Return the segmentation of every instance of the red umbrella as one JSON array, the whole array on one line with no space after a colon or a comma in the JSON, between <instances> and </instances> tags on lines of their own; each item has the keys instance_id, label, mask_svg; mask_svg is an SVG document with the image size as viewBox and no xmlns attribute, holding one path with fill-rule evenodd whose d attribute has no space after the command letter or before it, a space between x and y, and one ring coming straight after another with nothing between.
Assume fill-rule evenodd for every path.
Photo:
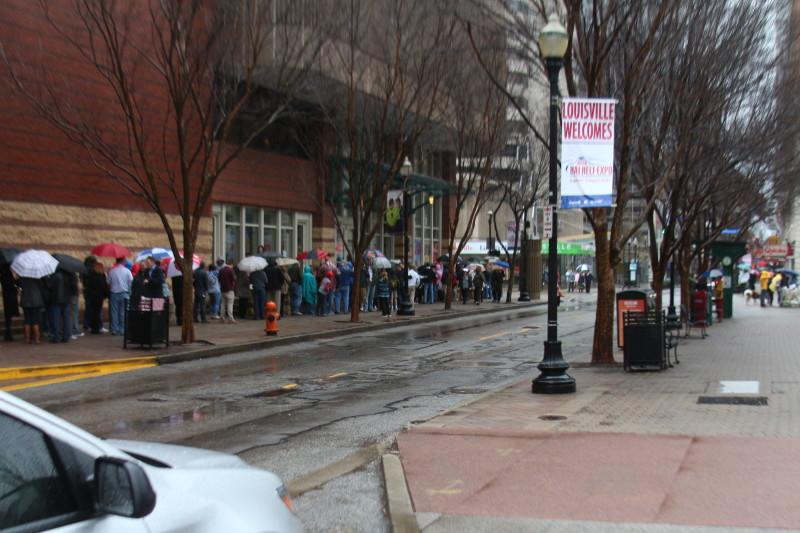
<instances>
[{"instance_id":1,"label":"red umbrella","mask_svg":"<svg viewBox=\"0 0 800 533\"><path fill-rule=\"evenodd\" d=\"M329 257L328 253L322 249L313 249L315 250L305 251L300 253L297 257L298 260L323 260Z\"/></svg>"},{"instance_id":2,"label":"red umbrella","mask_svg":"<svg viewBox=\"0 0 800 533\"><path fill-rule=\"evenodd\" d=\"M131 256L131 252L125 247L115 243L104 243L96 246L91 250L91 254L96 256L116 258L123 257L127 257Z\"/></svg>"}]
</instances>

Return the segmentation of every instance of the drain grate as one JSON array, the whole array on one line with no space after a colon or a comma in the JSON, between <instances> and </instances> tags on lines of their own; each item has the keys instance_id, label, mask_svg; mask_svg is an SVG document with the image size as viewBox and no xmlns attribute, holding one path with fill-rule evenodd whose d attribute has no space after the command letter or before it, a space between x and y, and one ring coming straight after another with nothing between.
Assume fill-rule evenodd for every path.
<instances>
[{"instance_id":1,"label":"drain grate","mask_svg":"<svg viewBox=\"0 0 800 533\"><path fill-rule=\"evenodd\" d=\"M555 421L566 420L568 416L558 415L543 415L538 417L540 420L547 421Z\"/></svg>"},{"instance_id":2,"label":"drain grate","mask_svg":"<svg viewBox=\"0 0 800 533\"><path fill-rule=\"evenodd\" d=\"M768 398L765 396L699 396L697 402L698 404L735 405L760 406L768 406Z\"/></svg>"}]
</instances>

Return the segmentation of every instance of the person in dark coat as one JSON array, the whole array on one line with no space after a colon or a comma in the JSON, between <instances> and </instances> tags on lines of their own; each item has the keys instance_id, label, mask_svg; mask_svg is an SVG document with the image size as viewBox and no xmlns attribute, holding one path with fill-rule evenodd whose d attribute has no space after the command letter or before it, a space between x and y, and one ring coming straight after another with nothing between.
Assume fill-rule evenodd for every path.
<instances>
[{"instance_id":1,"label":"person in dark coat","mask_svg":"<svg viewBox=\"0 0 800 533\"><path fill-rule=\"evenodd\" d=\"M237 308L237 316L242 319L246 319L250 305L250 300L251 294L249 277L247 273L239 271L237 267L234 271L236 280L235 291L235 295L238 301Z\"/></svg>"},{"instance_id":2,"label":"person in dark coat","mask_svg":"<svg viewBox=\"0 0 800 533\"><path fill-rule=\"evenodd\" d=\"M11 331L12 322L14 317L20 316L18 297L18 288L8 262L0 265L0 284L2 284L2 291L4 311L5 327L4 341L13 341L13 337Z\"/></svg>"},{"instance_id":3,"label":"person in dark coat","mask_svg":"<svg viewBox=\"0 0 800 533\"><path fill-rule=\"evenodd\" d=\"M264 307L266 302L267 277L264 270L258 270L253 272L249 276L250 284L252 288L253 302L254 320L264 320Z\"/></svg>"},{"instance_id":4,"label":"person in dark coat","mask_svg":"<svg viewBox=\"0 0 800 533\"><path fill-rule=\"evenodd\" d=\"M39 344L41 336L40 324L41 324L42 313L45 307L45 289L42 280L38 279L24 277L19 279L19 284L21 288L20 304L23 309L24 319L24 337L26 342Z\"/></svg>"},{"instance_id":5,"label":"person in dark coat","mask_svg":"<svg viewBox=\"0 0 800 533\"><path fill-rule=\"evenodd\" d=\"M101 315L103 306L103 302L108 296L108 286L102 263L95 262L92 269L86 274L84 282L86 303L86 314L88 318L88 324L92 334L98 334L106 332L102 326L102 320Z\"/></svg>"},{"instance_id":6,"label":"person in dark coat","mask_svg":"<svg viewBox=\"0 0 800 533\"><path fill-rule=\"evenodd\" d=\"M499 267L495 267L491 272L491 279L493 302L500 303L502 295L502 291L503 283L505 276L505 270Z\"/></svg>"},{"instance_id":7,"label":"person in dark coat","mask_svg":"<svg viewBox=\"0 0 800 533\"><path fill-rule=\"evenodd\" d=\"M269 263L265 270L264 269L267 279L267 290L266 301L273 301L280 310L281 306L281 291L283 283L283 276L281 271L274 259L268 259Z\"/></svg>"},{"instance_id":8,"label":"person in dark coat","mask_svg":"<svg viewBox=\"0 0 800 533\"><path fill-rule=\"evenodd\" d=\"M51 342L68 342L72 334L71 329L70 304L71 296L78 290L74 275L57 268L57 271L46 279L46 285L49 292L48 305L48 328Z\"/></svg>"},{"instance_id":9,"label":"person in dark coat","mask_svg":"<svg viewBox=\"0 0 800 533\"><path fill-rule=\"evenodd\" d=\"M197 269L193 273L194 303L193 314L195 322L207 323L206 306L206 301L209 289L209 282L208 273L205 268L205 264L201 262Z\"/></svg>"}]
</instances>

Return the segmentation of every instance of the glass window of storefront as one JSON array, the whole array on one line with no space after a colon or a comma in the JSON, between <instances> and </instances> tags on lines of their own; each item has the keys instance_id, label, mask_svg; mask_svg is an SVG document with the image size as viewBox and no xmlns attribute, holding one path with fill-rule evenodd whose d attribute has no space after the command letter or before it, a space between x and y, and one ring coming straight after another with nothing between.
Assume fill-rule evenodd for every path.
<instances>
[{"instance_id":1,"label":"glass window of storefront","mask_svg":"<svg viewBox=\"0 0 800 533\"><path fill-rule=\"evenodd\" d=\"M215 254L238 261L245 256L257 254L261 245L264 251L278 251L289 257L293 257L300 252L310 237L310 215L291 211L227 204L218 204L214 206L215 216L219 215L223 227L214 229L214 238Z\"/></svg>"}]
</instances>

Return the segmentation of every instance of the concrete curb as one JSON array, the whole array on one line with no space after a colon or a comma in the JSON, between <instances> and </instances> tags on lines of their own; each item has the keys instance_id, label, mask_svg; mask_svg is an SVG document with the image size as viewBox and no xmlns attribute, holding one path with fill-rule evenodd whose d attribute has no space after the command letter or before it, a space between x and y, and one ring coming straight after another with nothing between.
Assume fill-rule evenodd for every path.
<instances>
[{"instance_id":1,"label":"concrete curb","mask_svg":"<svg viewBox=\"0 0 800 533\"><path fill-rule=\"evenodd\" d=\"M379 458L388 446L382 442L358 450L335 462L293 479L286 484L290 494L294 498L299 496L309 491L317 489L334 479L350 473Z\"/></svg>"},{"instance_id":2,"label":"concrete curb","mask_svg":"<svg viewBox=\"0 0 800 533\"><path fill-rule=\"evenodd\" d=\"M393 533L419 533L420 529L415 516L401 460L398 455L390 454L383 454L382 461L389 517Z\"/></svg>"}]
</instances>

